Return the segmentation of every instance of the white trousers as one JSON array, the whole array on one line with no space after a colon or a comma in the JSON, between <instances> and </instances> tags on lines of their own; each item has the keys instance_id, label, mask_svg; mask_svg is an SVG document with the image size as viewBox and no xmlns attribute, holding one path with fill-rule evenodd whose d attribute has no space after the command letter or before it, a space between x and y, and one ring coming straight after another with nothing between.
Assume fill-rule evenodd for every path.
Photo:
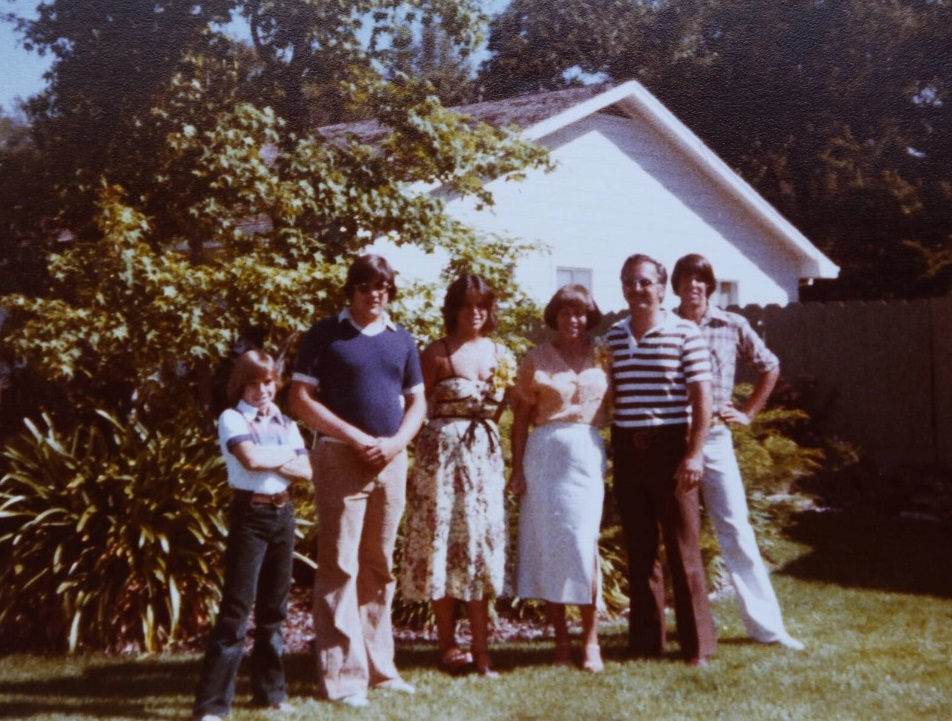
<instances>
[{"instance_id":1,"label":"white trousers","mask_svg":"<svg viewBox=\"0 0 952 721\"><path fill-rule=\"evenodd\" d=\"M759 642L772 643L787 637L778 601L757 545L749 519L745 491L734 451L731 432L727 426L716 426L710 429L704 448L704 475L702 489L704 504L715 528L722 555L737 596L740 611L748 636Z\"/></svg>"}]
</instances>

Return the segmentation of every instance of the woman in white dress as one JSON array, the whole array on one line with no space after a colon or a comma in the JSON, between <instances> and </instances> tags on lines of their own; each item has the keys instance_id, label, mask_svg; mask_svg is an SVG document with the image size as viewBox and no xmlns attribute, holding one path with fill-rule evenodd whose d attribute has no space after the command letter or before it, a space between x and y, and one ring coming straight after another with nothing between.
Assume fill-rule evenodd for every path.
<instances>
[{"instance_id":1,"label":"woman in white dress","mask_svg":"<svg viewBox=\"0 0 952 721\"><path fill-rule=\"evenodd\" d=\"M601 319L601 314L588 291L581 285L568 285L556 292L544 311L544 321L557 333L552 342L531 349L520 366L513 395L511 491L520 495L517 590L518 597L545 599L547 616L555 631L554 664L571 664L571 649L566 622L566 604L579 605L582 622L583 652L582 669L599 673L603 667L597 636L597 609L600 599L598 541L604 494L605 449L597 430L604 418L608 378L588 333Z\"/></svg>"}]
</instances>

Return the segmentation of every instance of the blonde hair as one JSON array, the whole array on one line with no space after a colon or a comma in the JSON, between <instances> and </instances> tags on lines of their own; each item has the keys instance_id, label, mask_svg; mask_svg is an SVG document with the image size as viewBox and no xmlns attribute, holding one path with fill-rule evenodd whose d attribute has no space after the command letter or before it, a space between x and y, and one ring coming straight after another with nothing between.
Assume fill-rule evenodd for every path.
<instances>
[{"instance_id":1,"label":"blonde hair","mask_svg":"<svg viewBox=\"0 0 952 721\"><path fill-rule=\"evenodd\" d=\"M278 366L275 360L271 355L259 350L248 350L236 359L228 380L226 388L226 393L230 402L235 403L242 398L245 387L249 384L263 380L273 380L276 384L280 384L280 374Z\"/></svg>"}]
</instances>

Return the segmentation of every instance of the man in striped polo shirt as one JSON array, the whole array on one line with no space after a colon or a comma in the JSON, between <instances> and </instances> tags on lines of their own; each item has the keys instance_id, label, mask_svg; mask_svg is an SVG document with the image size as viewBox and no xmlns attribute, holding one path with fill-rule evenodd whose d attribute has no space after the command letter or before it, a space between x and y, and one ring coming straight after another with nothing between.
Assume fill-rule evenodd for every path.
<instances>
[{"instance_id":1,"label":"man in striped polo shirt","mask_svg":"<svg viewBox=\"0 0 952 721\"><path fill-rule=\"evenodd\" d=\"M703 471L703 445L711 420L711 371L708 350L696 325L661 308L667 277L666 269L654 259L640 254L627 258L621 272L623 291L631 315L610 328L605 339L611 352L611 375L615 406L612 434L614 458L614 490L628 551L630 600L628 652L637 657L656 657L665 653L665 587L659 552L659 526L665 545L673 587L680 651L689 665L704 666L716 650L716 632L707 595L707 586L700 550L699 486Z\"/></svg>"}]
</instances>

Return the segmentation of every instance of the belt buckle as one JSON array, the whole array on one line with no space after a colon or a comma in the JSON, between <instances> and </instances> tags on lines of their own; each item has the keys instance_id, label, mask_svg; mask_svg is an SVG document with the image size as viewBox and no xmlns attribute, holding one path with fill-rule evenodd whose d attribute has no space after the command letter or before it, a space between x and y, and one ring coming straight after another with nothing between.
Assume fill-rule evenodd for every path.
<instances>
[{"instance_id":1,"label":"belt buckle","mask_svg":"<svg viewBox=\"0 0 952 721\"><path fill-rule=\"evenodd\" d=\"M278 508L282 508L288 501L288 495L286 491L280 493L272 494L270 498L270 503L273 507Z\"/></svg>"},{"instance_id":2,"label":"belt buckle","mask_svg":"<svg viewBox=\"0 0 952 721\"><path fill-rule=\"evenodd\" d=\"M640 429L638 430L634 430L630 433L630 437L633 448L643 451L648 449L651 445L650 442L658 433L653 429Z\"/></svg>"}]
</instances>

